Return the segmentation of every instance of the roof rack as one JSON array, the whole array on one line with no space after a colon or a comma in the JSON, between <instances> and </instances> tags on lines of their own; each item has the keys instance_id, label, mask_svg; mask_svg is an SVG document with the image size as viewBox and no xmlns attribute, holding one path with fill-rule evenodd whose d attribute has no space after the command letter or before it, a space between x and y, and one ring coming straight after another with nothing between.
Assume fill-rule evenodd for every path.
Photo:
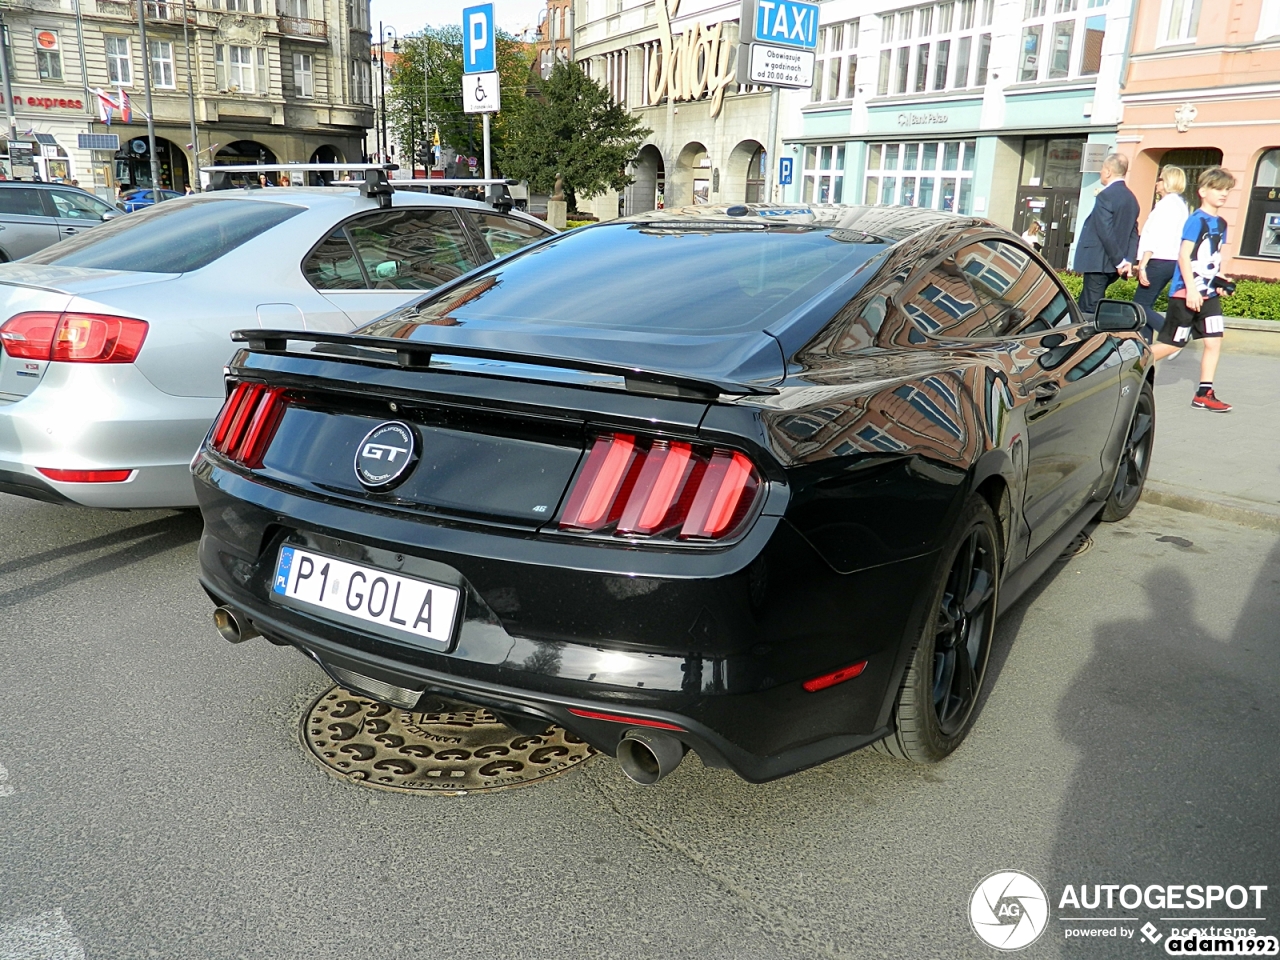
<instances>
[{"instance_id":1,"label":"roof rack","mask_svg":"<svg viewBox=\"0 0 1280 960\"><path fill-rule=\"evenodd\" d=\"M347 172L364 174L363 180L356 181L363 196L378 198L380 206L390 206L392 193L397 185L431 187L474 187L509 186L519 184L518 180L502 178L390 178L387 173L399 170L398 163L276 163L272 164L226 164L201 167L201 172L209 175L209 190L229 189L233 187L230 177L235 174L296 173L332 173Z\"/></svg>"}]
</instances>

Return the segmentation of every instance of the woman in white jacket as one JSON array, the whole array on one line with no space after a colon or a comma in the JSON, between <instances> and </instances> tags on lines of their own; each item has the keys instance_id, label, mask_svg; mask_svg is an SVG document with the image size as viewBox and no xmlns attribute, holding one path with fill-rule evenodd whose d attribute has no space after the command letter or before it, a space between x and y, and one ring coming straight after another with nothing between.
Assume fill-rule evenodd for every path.
<instances>
[{"instance_id":1,"label":"woman in white jacket","mask_svg":"<svg viewBox=\"0 0 1280 960\"><path fill-rule=\"evenodd\" d=\"M1153 304L1172 278L1176 267L1185 223L1189 215L1189 209L1182 195L1186 187L1186 174L1180 167L1169 165L1162 167L1155 189L1160 198L1151 211L1142 230L1139 245L1138 289L1133 300L1146 311L1149 327L1144 332L1149 343L1163 324L1163 318L1153 309Z\"/></svg>"}]
</instances>

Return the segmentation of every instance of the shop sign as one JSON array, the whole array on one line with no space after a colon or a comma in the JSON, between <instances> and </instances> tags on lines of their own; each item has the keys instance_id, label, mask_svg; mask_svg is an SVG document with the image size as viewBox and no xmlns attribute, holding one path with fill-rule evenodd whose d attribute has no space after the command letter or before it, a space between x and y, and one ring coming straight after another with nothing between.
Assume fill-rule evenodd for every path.
<instances>
[{"instance_id":1,"label":"shop sign","mask_svg":"<svg viewBox=\"0 0 1280 960\"><path fill-rule=\"evenodd\" d=\"M1085 143L1081 159L1080 173L1100 173L1105 159L1111 151L1111 145L1102 143Z\"/></svg>"},{"instance_id":2,"label":"shop sign","mask_svg":"<svg viewBox=\"0 0 1280 960\"><path fill-rule=\"evenodd\" d=\"M84 106L83 100L75 98L36 96L26 96L14 93L13 106L18 109L24 106L35 108L42 108L46 110L57 109L83 110ZM4 96L0 93L0 105L5 104Z\"/></svg>"},{"instance_id":3,"label":"shop sign","mask_svg":"<svg viewBox=\"0 0 1280 960\"><path fill-rule=\"evenodd\" d=\"M722 36L724 21L711 26L693 24L681 35L672 35L671 21L678 13L681 0L657 0L660 55L651 58L647 80L650 103L657 104L665 95L675 102L711 99L710 117L717 117L722 107L725 89L735 78L733 44Z\"/></svg>"},{"instance_id":4,"label":"shop sign","mask_svg":"<svg viewBox=\"0 0 1280 960\"><path fill-rule=\"evenodd\" d=\"M951 120L947 114L938 112L905 112L899 114L897 122L900 127L911 127L925 125L929 126L946 125Z\"/></svg>"}]
</instances>

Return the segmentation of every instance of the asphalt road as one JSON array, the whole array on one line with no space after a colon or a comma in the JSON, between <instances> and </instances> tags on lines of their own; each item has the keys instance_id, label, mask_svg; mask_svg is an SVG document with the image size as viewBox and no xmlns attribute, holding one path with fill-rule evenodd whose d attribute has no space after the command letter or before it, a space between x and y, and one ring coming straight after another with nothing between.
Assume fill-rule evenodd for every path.
<instances>
[{"instance_id":1,"label":"asphalt road","mask_svg":"<svg viewBox=\"0 0 1280 960\"><path fill-rule=\"evenodd\" d=\"M457 797L391 795L336 780L304 755L297 738L300 713L329 682L298 654L257 641L231 647L210 626L211 607L195 583L195 514L90 512L0 497L0 897L0 960L167 958L626 958L995 957L969 929L968 898L982 877L1008 867L1032 873L1057 901L1064 884L1268 884L1256 928L1280 934L1279 740L1280 545L1273 534L1145 504L1128 521L1094 530L1095 546L1056 569L1001 621L989 695L969 741L946 763L919 769L865 751L762 787L689 759L670 779L649 790L631 785L607 757L541 784L489 795ZM1031 958L1163 956L1164 950L1136 940L1068 939L1056 901L1046 933L1019 955ZM1142 921L1185 913L1145 909L1109 913Z\"/></svg>"}]
</instances>

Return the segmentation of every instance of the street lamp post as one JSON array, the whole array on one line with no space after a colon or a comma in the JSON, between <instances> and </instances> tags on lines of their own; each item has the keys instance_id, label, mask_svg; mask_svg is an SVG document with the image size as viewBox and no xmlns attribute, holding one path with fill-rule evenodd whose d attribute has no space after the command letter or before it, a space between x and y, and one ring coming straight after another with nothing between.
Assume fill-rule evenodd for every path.
<instances>
[{"instance_id":1,"label":"street lamp post","mask_svg":"<svg viewBox=\"0 0 1280 960\"><path fill-rule=\"evenodd\" d=\"M394 27L384 26L380 21L379 28L379 53L381 98L381 139L382 143L380 155L381 162L388 162L389 144L387 124L385 55L387 34L390 33L393 39L393 49L398 52L399 46L398 34Z\"/></svg>"},{"instance_id":2,"label":"street lamp post","mask_svg":"<svg viewBox=\"0 0 1280 960\"><path fill-rule=\"evenodd\" d=\"M140 37L143 56L143 73L151 173L153 197L153 203L160 203L159 166L156 145L151 77L152 61L147 37L145 15L145 0L138 0L138 14Z\"/></svg>"}]
</instances>

